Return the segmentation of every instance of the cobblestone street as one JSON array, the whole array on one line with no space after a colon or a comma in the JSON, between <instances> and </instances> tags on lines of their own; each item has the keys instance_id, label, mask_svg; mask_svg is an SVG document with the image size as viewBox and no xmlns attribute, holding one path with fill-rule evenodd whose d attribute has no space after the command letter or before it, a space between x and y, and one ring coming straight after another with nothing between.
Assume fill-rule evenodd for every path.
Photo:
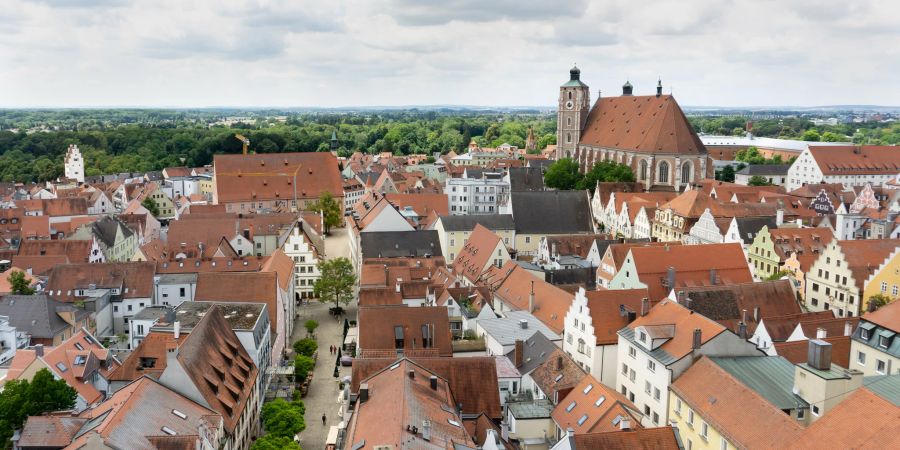
<instances>
[{"instance_id":1,"label":"cobblestone street","mask_svg":"<svg viewBox=\"0 0 900 450\"><path fill-rule=\"evenodd\" d=\"M314 301L307 305L300 307L291 343L306 336L306 331L303 325L309 319L317 320L319 324L316 334L319 352L308 394L303 400L306 407L306 430L300 434L300 445L305 450L318 450L323 448L330 426L336 426L341 421L338 383L344 377L350 375L351 367L342 367L338 379L333 376L336 356L329 353L329 346L334 345L338 346L342 343L343 319L337 320L327 311L332 305ZM330 259L338 256L349 257L349 252L346 237L347 229L335 229L326 240L326 258ZM355 321L356 313L355 301L345 307L347 314L343 317ZM327 422L323 427L322 414L326 414Z\"/></svg>"}]
</instances>

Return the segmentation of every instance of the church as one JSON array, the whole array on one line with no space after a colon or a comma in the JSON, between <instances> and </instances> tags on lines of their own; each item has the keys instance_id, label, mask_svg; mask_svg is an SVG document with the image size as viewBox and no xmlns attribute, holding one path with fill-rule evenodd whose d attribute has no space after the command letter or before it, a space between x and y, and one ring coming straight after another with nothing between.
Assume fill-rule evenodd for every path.
<instances>
[{"instance_id":1,"label":"church","mask_svg":"<svg viewBox=\"0 0 900 450\"><path fill-rule=\"evenodd\" d=\"M688 121L679 105L672 96L663 94L661 80L657 86L655 95L633 96L633 86L627 81L622 88L622 96L600 97L591 107L589 87L580 80L580 69L573 67L570 71L570 78L559 90L556 158L574 158L582 170L588 170L595 162L610 160L630 166L637 181L642 182L647 190L681 190L693 183L712 175L713 168L706 149Z\"/></svg>"}]
</instances>

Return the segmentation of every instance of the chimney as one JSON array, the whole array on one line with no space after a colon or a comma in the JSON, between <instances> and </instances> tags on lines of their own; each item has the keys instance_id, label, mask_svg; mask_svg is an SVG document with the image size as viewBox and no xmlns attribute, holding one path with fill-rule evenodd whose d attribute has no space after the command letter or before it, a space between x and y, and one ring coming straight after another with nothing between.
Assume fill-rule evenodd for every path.
<instances>
[{"instance_id":1,"label":"chimney","mask_svg":"<svg viewBox=\"0 0 900 450\"><path fill-rule=\"evenodd\" d=\"M666 286L670 289L673 289L675 285L676 277L676 270L674 267L670 266L667 270L667 278L666 280L668 285Z\"/></svg>"},{"instance_id":2,"label":"chimney","mask_svg":"<svg viewBox=\"0 0 900 450\"><path fill-rule=\"evenodd\" d=\"M741 321L738 326L738 334L741 339L747 339L747 325L745 322Z\"/></svg>"},{"instance_id":3,"label":"chimney","mask_svg":"<svg viewBox=\"0 0 900 450\"><path fill-rule=\"evenodd\" d=\"M823 339L827 337L827 333L826 329L822 327L818 327L816 331L816 339Z\"/></svg>"},{"instance_id":4,"label":"chimney","mask_svg":"<svg viewBox=\"0 0 900 450\"><path fill-rule=\"evenodd\" d=\"M368 383L363 383L360 385L359 394L359 401L360 403L364 403L368 400L369 396L369 388Z\"/></svg>"},{"instance_id":5,"label":"chimney","mask_svg":"<svg viewBox=\"0 0 900 450\"><path fill-rule=\"evenodd\" d=\"M784 221L784 211L782 208L778 208L776 212L776 226L779 227L783 225Z\"/></svg>"},{"instance_id":6,"label":"chimney","mask_svg":"<svg viewBox=\"0 0 900 450\"><path fill-rule=\"evenodd\" d=\"M245 228L243 231L243 236L244 238L249 240L250 238L250 230L249 228Z\"/></svg>"},{"instance_id":7,"label":"chimney","mask_svg":"<svg viewBox=\"0 0 900 450\"><path fill-rule=\"evenodd\" d=\"M630 431L631 429L630 420L626 419L621 419L619 423L619 427L621 431Z\"/></svg>"},{"instance_id":8,"label":"chimney","mask_svg":"<svg viewBox=\"0 0 900 450\"><path fill-rule=\"evenodd\" d=\"M685 293L682 289L681 291L678 291L676 297L678 303L682 305L685 305Z\"/></svg>"},{"instance_id":9,"label":"chimney","mask_svg":"<svg viewBox=\"0 0 900 450\"><path fill-rule=\"evenodd\" d=\"M408 372L408 376L410 379L414 379L415 378L415 374L414 370L410 369Z\"/></svg>"},{"instance_id":10,"label":"chimney","mask_svg":"<svg viewBox=\"0 0 900 450\"><path fill-rule=\"evenodd\" d=\"M435 375L431 375L429 380L430 382L430 386L432 390L437 390L437 378Z\"/></svg>"},{"instance_id":11,"label":"chimney","mask_svg":"<svg viewBox=\"0 0 900 450\"><path fill-rule=\"evenodd\" d=\"M520 367L523 363L524 355L524 341L520 340L516 340L514 348L514 360L513 362L516 368Z\"/></svg>"},{"instance_id":12,"label":"chimney","mask_svg":"<svg viewBox=\"0 0 900 450\"><path fill-rule=\"evenodd\" d=\"M403 280L402 278L397 278L395 286L395 291L396 293L400 293L401 289L401 284Z\"/></svg>"},{"instance_id":13,"label":"chimney","mask_svg":"<svg viewBox=\"0 0 900 450\"><path fill-rule=\"evenodd\" d=\"M557 359L557 370L561 371L562 369L563 371L563 358L562 356L558 356Z\"/></svg>"},{"instance_id":14,"label":"chimney","mask_svg":"<svg viewBox=\"0 0 900 450\"><path fill-rule=\"evenodd\" d=\"M716 285L717 283L717 271L715 268L711 268L710 271L710 285Z\"/></svg>"},{"instance_id":15,"label":"chimney","mask_svg":"<svg viewBox=\"0 0 900 450\"><path fill-rule=\"evenodd\" d=\"M173 325L174 340L175 339L179 339L180 335L180 321L176 320Z\"/></svg>"},{"instance_id":16,"label":"chimney","mask_svg":"<svg viewBox=\"0 0 900 450\"><path fill-rule=\"evenodd\" d=\"M519 321L519 325L521 329L527 329L528 327L528 321L525 319L520 319Z\"/></svg>"},{"instance_id":17,"label":"chimney","mask_svg":"<svg viewBox=\"0 0 900 450\"><path fill-rule=\"evenodd\" d=\"M647 315L650 309L650 305L649 298L645 297L643 297L641 303L641 315L642 317Z\"/></svg>"},{"instance_id":18,"label":"chimney","mask_svg":"<svg viewBox=\"0 0 900 450\"><path fill-rule=\"evenodd\" d=\"M853 327L852 322L847 322L845 323L844 330L844 336L851 336L853 332Z\"/></svg>"},{"instance_id":19,"label":"chimney","mask_svg":"<svg viewBox=\"0 0 900 450\"><path fill-rule=\"evenodd\" d=\"M431 437L431 422L428 420L423 420L422 425L422 439L426 441L430 441Z\"/></svg>"},{"instance_id":20,"label":"chimney","mask_svg":"<svg viewBox=\"0 0 900 450\"><path fill-rule=\"evenodd\" d=\"M550 254L551 260L558 257L558 252L557 245L555 242L551 244L551 256Z\"/></svg>"},{"instance_id":21,"label":"chimney","mask_svg":"<svg viewBox=\"0 0 900 450\"><path fill-rule=\"evenodd\" d=\"M830 370L831 366L831 361L832 347L830 343L817 339L809 340L808 355L808 360L807 362L809 366L819 370Z\"/></svg>"},{"instance_id":22,"label":"chimney","mask_svg":"<svg viewBox=\"0 0 900 450\"><path fill-rule=\"evenodd\" d=\"M753 310L753 318L754 322L758 323L759 322L760 312L760 308L759 306L755 306Z\"/></svg>"},{"instance_id":23,"label":"chimney","mask_svg":"<svg viewBox=\"0 0 900 450\"><path fill-rule=\"evenodd\" d=\"M534 304L535 300L534 289L534 282L532 279L531 284L531 291L529 295L529 304L528 302L529 313L533 313L534 311Z\"/></svg>"},{"instance_id":24,"label":"chimney","mask_svg":"<svg viewBox=\"0 0 900 450\"><path fill-rule=\"evenodd\" d=\"M702 338L702 332L700 328L694 330L693 335L692 350L699 350L701 346Z\"/></svg>"},{"instance_id":25,"label":"chimney","mask_svg":"<svg viewBox=\"0 0 900 450\"><path fill-rule=\"evenodd\" d=\"M43 357L44 355L44 349L43 344L36 344L34 347L35 356L39 357Z\"/></svg>"}]
</instances>

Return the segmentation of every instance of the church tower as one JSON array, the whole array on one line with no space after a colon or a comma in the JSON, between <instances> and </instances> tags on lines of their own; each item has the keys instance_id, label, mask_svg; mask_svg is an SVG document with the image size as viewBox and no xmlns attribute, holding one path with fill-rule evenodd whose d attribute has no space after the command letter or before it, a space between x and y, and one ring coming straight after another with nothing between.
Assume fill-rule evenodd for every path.
<instances>
[{"instance_id":1,"label":"church tower","mask_svg":"<svg viewBox=\"0 0 900 450\"><path fill-rule=\"evenodd\" d=\"M65 177L76 181L79 183L84 183L84 162L80 151L76 145L73 144L68 146L64 161L64 173Z\"/></svg>"},{"instance_id":2,"label":"church tower","mask_svg":"<svg viewBox=\"0 0 900 450\"><path fill-rule=\"evenodd\" d=\"M590 109L590 100L589 87L580 80L580 70L575 66L570 71L570 80L560 87L558 106L557 149L557 159L568 157L573 158Z\"/></svg>"}]
</instances>

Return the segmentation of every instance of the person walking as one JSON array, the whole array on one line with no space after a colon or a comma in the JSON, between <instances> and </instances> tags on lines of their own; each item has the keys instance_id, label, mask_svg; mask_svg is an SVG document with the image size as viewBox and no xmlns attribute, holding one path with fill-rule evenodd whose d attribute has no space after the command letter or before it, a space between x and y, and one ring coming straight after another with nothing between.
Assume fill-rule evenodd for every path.
<instances>
[{"instance_id":1,"label":"person walking","mask_svg":"<svg viewBox=\"0 0 900 450\"><path fill-rule=\"evenodd\" d=\"M327 419L326 414L323 413L322 418L322 422L324 427L326 425L326 421Z\"/></svg>"}]
</instances>

